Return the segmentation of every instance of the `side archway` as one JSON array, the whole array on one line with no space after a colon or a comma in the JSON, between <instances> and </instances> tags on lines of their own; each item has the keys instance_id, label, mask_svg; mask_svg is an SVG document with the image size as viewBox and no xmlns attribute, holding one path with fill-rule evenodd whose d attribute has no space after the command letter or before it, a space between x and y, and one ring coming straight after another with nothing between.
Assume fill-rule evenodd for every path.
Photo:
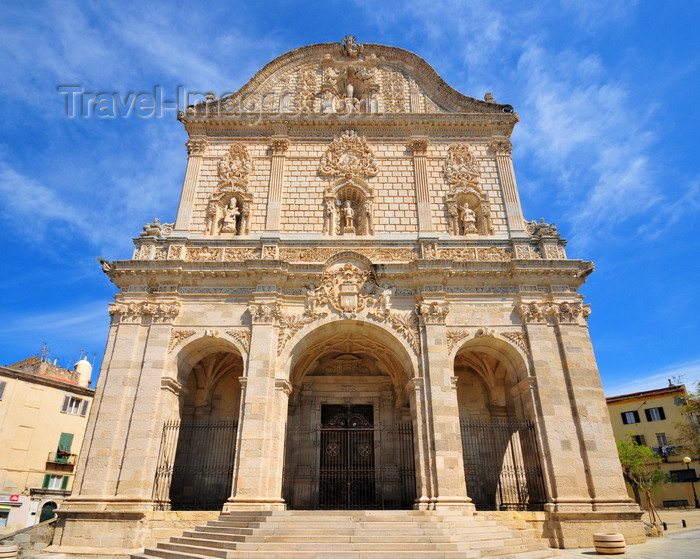
<instances>
[{"instance_id":1,"label":"side archway","mask_svg":"<svg viewBox=\"0 0 700 559\"><path fill-rule=\"evenodd\" d=\"M543 476L537 442L535 408L529 383L527 362L520 352L508 343L494 336L485 335L471 339L461 346L456 355L454 362L467 491L479 510L539 510L546 501Z\"/></svg>"},{"instance_id":2,"label":"side archway","mask_svg":"<svg viewBox=\"0 0 700 559\"><path fill-rule=\"evenodd\" d=\"M231 494L241 396L240 377L244 376L244 364L241 352L231 341L215 336L203 336L185 345L178 353L174 361L173 379L167 384L177 398L176 413L164 426L154 489L154 500L158 509L185 510L220 510Z\"/></svg>"}]
</instances>

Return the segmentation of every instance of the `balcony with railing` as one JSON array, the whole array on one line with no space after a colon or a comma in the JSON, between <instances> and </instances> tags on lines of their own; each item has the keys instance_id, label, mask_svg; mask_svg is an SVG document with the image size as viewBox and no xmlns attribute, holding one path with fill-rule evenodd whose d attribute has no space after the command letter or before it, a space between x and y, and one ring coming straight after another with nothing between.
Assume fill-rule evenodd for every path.
<instances>
[{"instance_id":1,"label":"balcony with railing","mask_svg":"<svg viewBox=\"0 0 700 559\"><path fill-rule=\"evenodd\" d=\"M76 464L77 455L69 452L59 451L55 452L48 453L47 463L53 465L70 466L72 470L72 467Z\"/></svg>"}]
</instances>

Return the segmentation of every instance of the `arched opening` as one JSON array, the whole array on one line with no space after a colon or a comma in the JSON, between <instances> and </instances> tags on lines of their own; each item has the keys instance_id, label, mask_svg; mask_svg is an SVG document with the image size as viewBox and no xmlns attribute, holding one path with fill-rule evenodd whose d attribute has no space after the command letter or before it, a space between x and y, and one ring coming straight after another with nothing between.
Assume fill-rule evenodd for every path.
<instances>
[{"instance_id":1,"label":"arched opening","mask_svg":"<svg viewBox=\"0 0 700 559\"><path fill-rule=\"evenodd\" d=\"M416 497L413 440L410 409L404 389L408 377L405 365L386 341L388 335L376 327L365 323L344 321L326 325L300 342L305 348L293 362L291 378L293 389L289 402L283 493L287 506L292 509L410 509Z\"/></svg>"},{"instance_id":2,"label":"arched opening","mask_svg":"<svg viewBox=\"0 0 700 559\"><path fill-rule=\"evenodd\" d=\"M470 341L461 348L455 359L454 370L457 381L457 392L467 492L479 510L538 510L545 503L544 485L531 409L527 399L528 383L523 381L527 374L525 362L515 349L502 340L487 336Z\"/></svg>"},{"instance_id":3,"label":"arched opening","mask_svg":"<svg viewBox=\"0 0 700 559\"><path fill-rule=\"evenodd\" d=\"M43 504L41 510L39 521L40 523L52 519L56 517L55 511L59 506L55 503L50 501Z\"/></svg>"},{"instance_id":4,"label":"arched opening","mask_svg":"<svg viewBox=\"0 0 700 559\"><path fill-rule=\"evenodd\" d=\"M230 344L215 338L201 338L180 352L178 367L178 379L182 387L179 397L179 418L165 423L153 497L159 509L184 510L220 510L231 494L236 438L241 397L241 385L239 379L243 374L243 361L239 352Z\"/></svg>"}]
</instances>

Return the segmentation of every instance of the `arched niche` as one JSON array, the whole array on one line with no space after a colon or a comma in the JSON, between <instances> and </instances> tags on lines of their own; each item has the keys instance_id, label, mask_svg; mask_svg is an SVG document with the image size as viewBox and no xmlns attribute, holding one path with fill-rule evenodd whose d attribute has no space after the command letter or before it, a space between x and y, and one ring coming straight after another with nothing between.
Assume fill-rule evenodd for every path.
<instances>
[{"instance_id":1,"label":"arched niche","mask_svg":"<svg viewBox=\"0 0 700 559\"><path fill-rule=\"evenodd\" d=\"M206 230L207 234L212 236L223 235L230 235L241 236L249 234L249 226L250 214L252 203L252 195L248 193L240 191L234 192L226 192L216 196L211 199L207 207L206 216Z\"/></svg>"},{"instance_id":2,"label":"arched niche","mask_svg":"<svg viewBox=\"0 0 700 559\"><path fill-rule=\"evenodd\" d=\"M345 179L338 182L331 188L327 189L324 195L324 226L323 233L330 236L341 235L374 235L373 208L373 193L371 189L363 180L355 179Z\"/></svg>"},{"instance_id":3,"label":"arched niche","mask_svg":"<svg viewBox=\"0 0 700 559\"><path fill-rule=\"evenodd\" d=\"M446 194L446 202L450 231L450 235L465 235L469 234L488 235L494 234L490 216L490 204L488 195L473 188L466 188Z\"/></svg>"}]
</instances>

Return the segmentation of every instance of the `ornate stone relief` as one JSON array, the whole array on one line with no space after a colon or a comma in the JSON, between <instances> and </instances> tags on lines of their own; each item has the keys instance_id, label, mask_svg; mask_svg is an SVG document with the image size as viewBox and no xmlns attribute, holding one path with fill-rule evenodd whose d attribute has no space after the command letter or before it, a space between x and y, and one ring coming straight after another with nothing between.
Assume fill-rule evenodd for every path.
<instances>
[{"instance_id":1,"label":"ornate stone relief","mask_svg":"<svg viewBox=\"0 0 700 559\"><path fill-rule=\"evenodd\" d=\"M358 136L354 130L347 130L339 138L335 138L322 158L318 171L320 175L331 177L358 178L368 178L376 176L379 171L375 157L365 138Z\"/></svg>"},{"instance_id":2,"label":"ornate stone relief","mask_svg":"<svg viewBox=\"0 0 700 559\"><path fill-rule=\"evenodd\" d=\"M244 348L246 352L250 352L250 347L251 335L250 330L246 329L241 329L237 330L228 330L224 333L239 341Z\"/></svg>"},{"instance_id":3,"label":"ornate stone relief","mask_svg":"<svg viewBox=\"0 0 700 559\"><path fill-rule=\"evenodd\" d=\"M450 259L457 261L488 261L492 262L501 261L512 261L512 253L506 249L499 247L490 247L486 248L474 247L473 248L455 249L439 249L437 258Z\"/></svg>"},{"instance_id":4,"label":"ornate stone relief","mask_svg":"<svg viewBox=\"0 0 700 559\"><path fill-rule=\"evenodd\" d=\"M403 113L408 112L408 99L406 95L406 78L400 72L389 70L383 73L382 86L383 110L387 113Z\"/></svg>"},{"instance_id":5,"label":"ornate stone relief","mask_svg":"<svg viewBox=\"0 0 700 559\"><path fill-rule=\"evenodd\" d=\"M563 247L556 244L546 244L543 246L544 252L544 257L547 259L566 259L565 253Z\"/></svg>"},{"instance_id":6,"label":"ornate stone relief","mask_svg":"<svg viewBox=\"0 0 700 559\"><path fill-rule=\"evenodd\" d=\"M195 330L175 330L171 332L171 333L167 351L170 353L179 343L195 334Z\"/></svg>"},{"instance_id":7,"label":"ornate stone relief","mask_svg":"<svg viewBox=\"0 0 700 559\"><path fill-rule=\"evenodd\" d=\"M157 323L163 323L172 322L180 312L180 304L177 302L168 302L158 303L147 301L139 301L141 302L123 303L110 303L109 310L110 315L118 317L119 322L126 323L140 323L145 317L151 317L152 322Z\"/></svg>"},{"instance_id":8,"label":"ornate stone relief","mask_svg":"<svg viewBox=\"0 0 700 559\"><path fill-rule=\"evenodd\" d=\"M560 234L557 230L557 228L554 223L549 224L544 222L544 218L541 218L539 222L533 221L526 221L526 230L531 236L539 238L560 238Z\"/></svg>"},{"instance_id":9,"label":"ornate stone relief","mask_svg":"<svg viewBox=\"0 0 700 559\"><path fill-rule=\"evenodd\" d=\"M195 261L222 261L223 249L214 247L203 246L201 247L187 247L186 252L186 260Z\"/></svg>"},{"instance_id":10,"label":"ornate stone relief","mask_svg":"<svg viewBox=\"0 0 700 559\"><path fill-rule=\"evenodd\" d=\"M248 191L248 178L253 168L252 161L245 146L241 144L233 143L224 157L218 162L218 184L216 192L209 201L206 212L206 232L210 235L224 234L247 235L249 231L249 220L253 197Z\"/></svg>"},{"instance_id":11,"label":"ornate stone relief","mask_svg":"<svg viewBox=\"0 0 700 559\"><path fill-rule=\"evenodd\" d=\"M249 259L256 259L260 257L260 250L256 248L224 248L224 261L241 261Z\"/></svg>"},{"instance_id":12,"label":"ornate stone relief","mask_svg":"<svg viewBox=\"0 0 700 559\"><path fill-rule=\"evenodd\" d=\"M539 303L535 302L529 303L520 303L516 306L516 310L524 323L545 323L549 320L556 323L569 323L578 324L580 318L586 319L590 314L590 305L586 305L576 302L564 302L560 303L544 302Z\"/></svg>"},{"instance_id":13,"label":"ornate stone relief","mask_svg":"<svg viewBox=\"0 0 700 559\"><path fill-rule=\"evenodd\" d=\"M140 234L140 237L166 237L171 235L173 230L174 224L172 223L161 223L157 217L151 222L147 223L143 226L143 230Z\"/></svg>"},{"instance_id":14,"label":"ornate stone relief","mask_svg":"<svg viewBox=\"0 0 700 559\"><path fill-rule=\"evenodd\" d=\"M487 194L480 188L480 170L478 161L471 151L468 145L460 143L450 146L444 165L444 173L450 188L445 197L448 216L450 234L455 235L477 234L490 236L493 232L490 216L490 202Z\"/></svg>"},{"instance_id":15,"label":"ornate stone relief","mask_svg":"<svg viewBox=\"0 0 700 559\"><path fill-rule=\"evenodd\" d=\"M541 259L542 257L538 249L534 247L527 245L515 245L515 258L520 259Z\"/></svg>"},{"instance_id":16,"label":"ornate stone relief","mask_svg":"<svg viewBox=\"0 0 700 559\"><path fill-rule=\"evenodd\" d=\"M455 346L457 344L462 340L470 335L470 332L465 330L448 330L446 335L447 341L448 353L452 353Z\"/></svg>"},{"instance_id":17,"label":"ornate stone relief","mask_svg":"<svg viewBox=\"0 0 700 559\"><path fill-rule=\"evenodd\" d=\"M530 354L529 345L526 336L524 332L519 331L517 332L502 332L501 335L502 336L522 349L525 353Z\"/></svg>"},{"instance_id":18,"label":"ornate stone relief","mask_svg":"<svg viewBox=\"0 0 700 559\"><path fill-rule=\"evenodd\" d=\"M511 155L512 147L511 141L505 138L499 138L492 141L490 145L492 149L496 155L509 156Z\"/></svg>"},{"instance_id":19,"label":"ornate stone relief","mask_svg":"<svg viewBox=\"0 0 700 559\"><path fill-rule=\"evenodd\" d=\"M418 304L417 309L418 314L424 322L426 324L445 324L446 318L450 311L449 305L445 302L434 302L422 302Z\"/></svg>"},{"instance_id":20,"label":"ornate stone relief","mask_svg":"<svg viewBox=\"0 0 700 559\"><path fill-rule=\"evenodd\" d=\"M334 255L342 251L342 249L336 248L326 248L316 247L307 249L285 248L279 248L279 258L291 262L325 262ZM417 255L413 249L393 248L369 248L356 251L374 262L409 262L415 260Z\"/></svg>"},{"instance_id":21,"label":"ornate stone relief","mask_svg":"<svg viewBox=\"0 0 700 559\"><path fill-rule=\"evenodd\" d=\"M188 156L202 156L206 150L208 146L208 142L207 138L191 138L185 143L188 152Z\"/></svg>"}]
</instances>

